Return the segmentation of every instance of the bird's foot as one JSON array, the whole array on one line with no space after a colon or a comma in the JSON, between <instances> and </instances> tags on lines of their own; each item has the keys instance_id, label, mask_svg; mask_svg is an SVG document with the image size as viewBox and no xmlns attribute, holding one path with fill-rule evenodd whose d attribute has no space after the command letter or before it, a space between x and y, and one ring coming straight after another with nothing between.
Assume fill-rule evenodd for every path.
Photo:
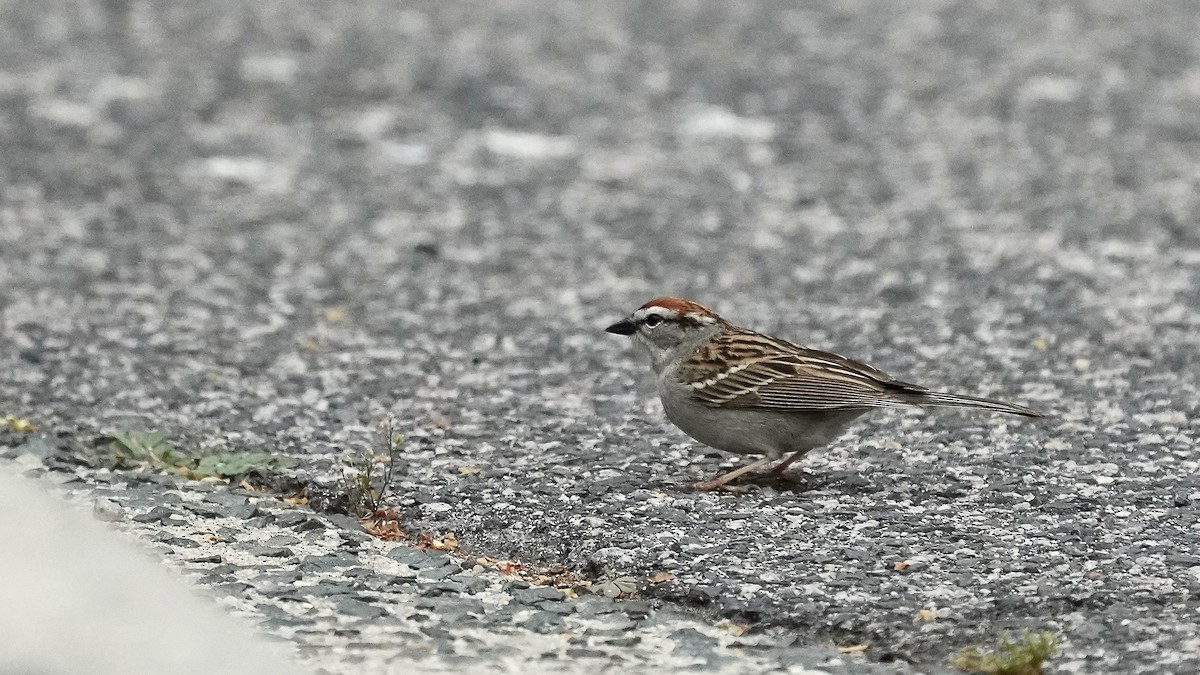
<instances>
[{"instance_id":1,"label":"bird's foot","mask_svg":"<svg viewBox=\"0 0 1200 675\"><path fill-rule=\"evenodd\" d=\"M693 489L699 491L711 491L718 490L738 494L744 493L749 490L749 486L737 485L731 485L726 481L722 481L718 479L698 482L692 485Z\"/></svg>"}]
</instances>

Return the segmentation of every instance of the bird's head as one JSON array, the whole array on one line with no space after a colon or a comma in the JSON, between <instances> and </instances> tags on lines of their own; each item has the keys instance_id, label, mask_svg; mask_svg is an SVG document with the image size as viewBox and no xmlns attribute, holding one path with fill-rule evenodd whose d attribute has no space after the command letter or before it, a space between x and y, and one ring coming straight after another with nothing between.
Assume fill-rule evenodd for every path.
<instances>
[{"instance_id":1,"label":"bird's head","mask_svg":"<svg viewBox=\"0 0 1200 675\"><path fill-rule=\"evenodd\" d=\"M662 297L647 302L626 318L606 328L607 332L629 336L647 352L656 371L661 372L664 367L685 357L727 325L723 319L711 310L695 302L675 297Z\"/></svg>"}]
</instances>

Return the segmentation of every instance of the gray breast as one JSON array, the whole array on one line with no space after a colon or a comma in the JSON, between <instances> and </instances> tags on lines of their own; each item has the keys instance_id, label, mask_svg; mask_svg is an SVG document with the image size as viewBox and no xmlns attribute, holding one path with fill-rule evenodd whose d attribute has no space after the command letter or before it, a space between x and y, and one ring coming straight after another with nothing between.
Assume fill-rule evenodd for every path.
<instances>
[{"instance_id":1,"label":"gray breast","mask_svg":"<svg viewBox=\"0 0 1200 675\"><path fill-rule=\"evenodd\" d=\"M796 451L823 446L836 438L850 422L869 410L845 410L784 412L743 408L733 409L709 407L695 399L687 386L667 378L659 378L659 393L668 419L694 439L704 444L723 451L744 454L763 454L777 458Z\"/></svg>"}]
</instances>

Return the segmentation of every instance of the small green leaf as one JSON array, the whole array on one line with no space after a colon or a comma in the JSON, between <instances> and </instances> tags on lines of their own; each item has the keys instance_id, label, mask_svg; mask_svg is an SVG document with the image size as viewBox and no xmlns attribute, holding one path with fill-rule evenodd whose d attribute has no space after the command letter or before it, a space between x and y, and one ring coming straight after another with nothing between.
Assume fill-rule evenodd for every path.
<instances>
[{"instance_id":1,"label":"small green leaf","mask_svg":"<svg viewBox=\"0 0 1200 675\"><path fill-rule=\"evenodd\" d=\"M628 576L621 576L613 580L613 583L617 586L621 593L630 594L636 592L639 586L639 581L635 578Z\"/></svg>"},{"instance_id":2,"label":"small green leaf","mask_svg":"<svg viewBox=\"0 0 1200 675\"><path fill-rule=\"evenodd\" d=\"M168 440L165 434L157 431L141 432L134 431L114 435L109 447L117 465L139 465L194 479L216 476L228 478L244 474L254 470L285 469L292 468L297 463L293 459L259 451L247 452L228 450L205 451L197 455L177 449Z\"/></svg>"},{"instance_id":3,"label":"small green leaf","mask_svg":"<svg viewBox=\"0 0 1200 675\"><path fill-rule=\"evenodd\" d=\"M628 576L620 576L616 577L605 577L590 587L591 591L609 598L614 598L623 594L634 594L638 589L640 585L638 579Z\"/></svg>"}]
</instances>

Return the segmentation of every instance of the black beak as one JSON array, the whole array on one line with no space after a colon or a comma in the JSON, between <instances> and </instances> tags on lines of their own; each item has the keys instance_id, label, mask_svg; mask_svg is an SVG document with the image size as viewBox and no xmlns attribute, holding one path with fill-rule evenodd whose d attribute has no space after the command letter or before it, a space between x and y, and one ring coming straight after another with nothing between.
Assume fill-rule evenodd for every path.
<instances>
[{"instance_id":1,"label":"black beak","mask_svg":"<svg viewBox=\"0 0 1200 675\"><path fill-rule=\"evenodd\" d=\"M627 318L606 328L606 332L622 335L632 335L637 331L637 327L635 323Z\"/></svg>"}]
</instances>

